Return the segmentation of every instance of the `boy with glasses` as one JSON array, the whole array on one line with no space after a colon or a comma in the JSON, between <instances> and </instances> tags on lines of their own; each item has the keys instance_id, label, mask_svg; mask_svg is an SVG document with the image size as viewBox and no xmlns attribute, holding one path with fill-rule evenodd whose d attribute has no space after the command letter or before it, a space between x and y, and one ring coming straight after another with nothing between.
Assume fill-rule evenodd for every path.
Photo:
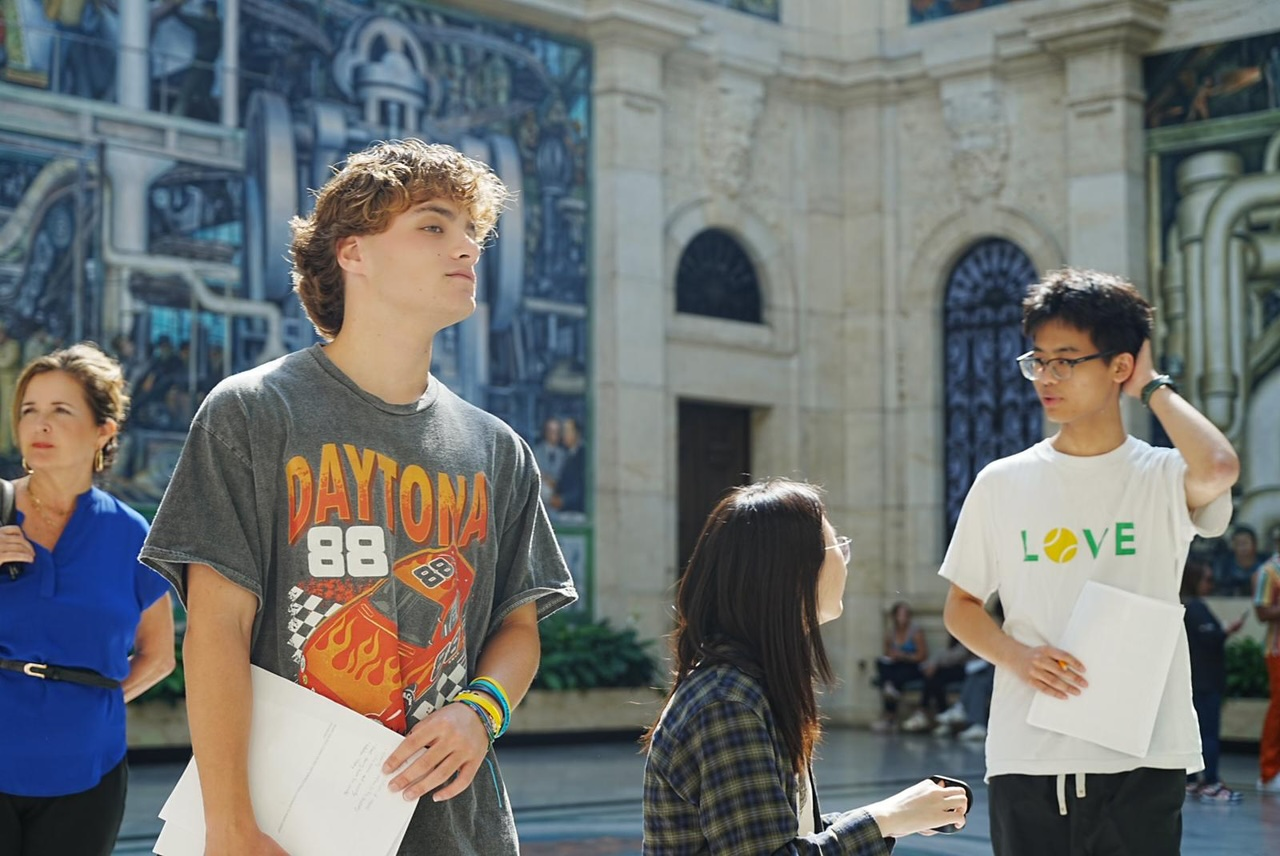
<instances>
[{"instance_id":1,"label":"boy with glasses","mask_svg":"<svg viewBox=\"0 0 1280 856\"><path fill-rule=\"evenodd\" d=\"M1170 378L1154 370L1150 344L1152 309L1131 284L1113 275L1069 269L1051 273L1031 287L1024 303L1023 327L1034 348L1017 359L1024 375L1034 383L1048 419L1060 426L1055 436L984 468L971 488L940 572L951 584L943 617L949 631L979 656L997 666L987 745L992 841L996 856L1011 854L1164 856L1179 852L1185 776L1202 768L1185 633L1179 637L1147 756L1136 757L1027 724L1027 713L1037 691L1061 698L1090 691L1084 665L1070 653L1054 646L1086 581L1092 580L1177 605L1182 571L1193 535L1214 536L1225 530L1231 511L1229 490L1239 474L1238 458L1224 435L1180 396ZM1119 401L1126 395L1139 400L1156 416L1176 448L1156 448L1125 433ZM998 592L1007 616L1002 629L983 608L984 601Z\"/></svg>"}]
</instances>

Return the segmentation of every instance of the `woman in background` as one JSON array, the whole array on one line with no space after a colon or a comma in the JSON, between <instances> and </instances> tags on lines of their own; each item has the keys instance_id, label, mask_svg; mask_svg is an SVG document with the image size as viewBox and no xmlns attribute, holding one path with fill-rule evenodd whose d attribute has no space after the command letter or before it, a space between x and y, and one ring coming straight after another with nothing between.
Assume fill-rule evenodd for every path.
<instances>
[{"instance_id":1,"label":"woman in background","mask_svg":"<svg viewBox=\"0 0 1280 856\"><path fill-rule=\"evenodd\" d=\"M837 538L815 487L780 479L738 488L725 497L707 519L677 593L674 684L665 709L645 739L648 751L644 782L644 854L888 854L894 838L950 824L962 827L968 803L963 789L926 780L874 805L841 813L820 814L810 763L820 733L814 686L833 679L818 625L840 616L850 553L848 538Z\"/></svg>"},{"instance_id":2,"label":"woman in background","mask_svg":"<svg viewBox=\"0 0 1280 856\"><path fill-rule=\"evenodd\" d=\"M16 481L17 525L0 527L0 563L17 562L14 575L0 574L0 823L0 853L11 856L109 856L122 818L127 782L125 704L167 675L174 668L174 627L167 582L136 560L148 528L144 518L93 484L94 477L107 469L115 456L129 401L119 365L92 345L81 344L32 360L18 379L12 416L27 476Z\"/></svg>"},{"instance_id":3,"label":"woman in background","mask_svg":"<svg viewBox=\"0 0 1280 856\"><path fill-rule=\"evenodd\" d=\"M1188 798L1196 798L1204 802L1239 802L1242 795L1222 784L1219 776L1221 710L1226 687L1225 646L1226 639L1240 630L1244 621L1243 616L1225 629L1203 599L1213 592L1214 576L1211 565L1190 558L1186 564L1179 597L1185 606L1184 618L1190 653L1193 704L1199 724L1204 768L1201 774L1188 776L1186 789Z\"/></svg>"}]
</instances>

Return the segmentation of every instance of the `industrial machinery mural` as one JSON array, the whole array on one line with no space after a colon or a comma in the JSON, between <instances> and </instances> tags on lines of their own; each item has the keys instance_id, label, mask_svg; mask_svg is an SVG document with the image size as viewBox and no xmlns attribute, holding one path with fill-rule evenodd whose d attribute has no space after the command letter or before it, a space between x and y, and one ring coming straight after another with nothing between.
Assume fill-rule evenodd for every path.
<instances>
[{"instance_id":1,"label":"industrial machinery mural","mask_svg":"<svg viewBox=\"0 0 1280 856\"><path fill-rule=\"evenodd\" d=\"M134 410L114 489L140 507L159 501L195 407L220 378L316 341L290 287L288 220L311 206L311 190L323 184L346 155L377 140L411 137L450 144L490 165L516 194L481 262L478 313L437 338L432 371L459 394L506 420L537 448L547 471L546 499L581 578L589 560L588 431L588 238L591 219L588 168L592 58L589 46L532 29L410 2L374 0L12 0L3 4L0 105L84 114L84 127L115 129L89 135L40 133L0 120L0 475L19 469L7 407L16 373L25 359L79 339L95 339L123 360L133 388ZM163 141L198 127L226 142L220 149L165 150ZM155 129L157 143L132 127L133 120Z\"/></svg>"},{"instance_id":2,"label":"industrial machinery mural","mask_svg":"<svg viewBox=\"0 0 1280 856\"><path fill-rule=\"evenodd\" d=\"M1280 520L1280 32L1229 43L1206 45L1148 58L1145 69L1152 225L1150 256L1153 283L1157 283L1162 336L1159 349L1166 370L1180 381L1183 391L1233 442L1243 458L1234 519L1261 531Z\"/></svg>"}]
</instances>

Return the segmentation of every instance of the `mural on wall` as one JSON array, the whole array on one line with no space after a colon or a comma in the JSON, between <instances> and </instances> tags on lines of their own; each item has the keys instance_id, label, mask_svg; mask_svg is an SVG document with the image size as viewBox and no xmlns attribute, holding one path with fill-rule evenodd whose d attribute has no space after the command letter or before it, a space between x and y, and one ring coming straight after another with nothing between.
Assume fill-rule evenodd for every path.
<instances>
[{"instance_id":1,"label":"mural on wall","mask_svg":"<svg viewBox=\"0 0 1280 856\"><path fill-rule=\"evenodd\" d=\"M381 139L412 136L450 144L490 165L517 194L481 261L477 314L439 335L432 372L461 395L507 421L536 448L545 474L544 497L558 527L573 542L578 585L589 593L588 240L590 216L587 164L592 57L588 46L521 26L464 15L420 3L373 0L149 0L15 0L4 4L0 81L61 97L149 104L156 122L219 121L232 114L243 131L244 161L232 164L194 151L178 160L131 150L127 140L101 139L77 148L52 140L0 134L0 397L26 356L80 338L94 338L122 359L134 388L134 410L113 488L138 506L154 505L161 496L194 410L218 379L316 341L290 289L287 220L311 205L310 189L321 186L346 154ZM145 7L149 37L145 74L134 81L121 42L122 16ZM0 416L0 470L11 476L19 465L6 406ZM225 45L221 33L229 12L239 24L236 44ZM223 62L240 71L232 85L223 78Z\"/></svg>"},{"instance_id":2,"label":"mural on wall","mask_svg":"<svg viewBox=\"0 0 1280 856\"><path fill-rule=\"evenodd\" d=\"M1280 71L1280 33L1149 57L1145 62L1149 156L1155 181L1150 191L1160 226L1150 248L1151 281L1158 284L1164 368L1181 382L1182 391L1230 438L1242 457L1242 474L1236 489L1235 521L1262 530L1280 520L1280 444L1276 440L1280 417L1280 101L1276 100Z\"/></svg>"},{"instance_id":3,"label":"mural on wall","mask_svg":"<svg viewBox=\"0 0 1280 856\"><path fill-rule=\"evenodd\" d=\"M1280 32L1231 42L1205 45L1146 58L1144 71L1147 100L1145 115L1147 128L1204 121L1280 108Z\"/></svg>"},{"instance_id":4,"label":"mural on wall","mask_svg":"<svg viewBox=\"0 0 1280 856\"><path fill-rule=\"evenodd\" d=\"M779 11L780 0L701 0L704 2L751 14L775 21L779 21L780 9Z\"/></svg>"},{"instance_id":5,"label":"mural on wall","mask_svg":"<svg viewBox=\"0 0 1280 856\"><path fill-rule=\"evenodd\" d=\"M1014 2L1020 2L1020 0L908 0L909 24L921 23Z\"/></svg>"}]
</instances>

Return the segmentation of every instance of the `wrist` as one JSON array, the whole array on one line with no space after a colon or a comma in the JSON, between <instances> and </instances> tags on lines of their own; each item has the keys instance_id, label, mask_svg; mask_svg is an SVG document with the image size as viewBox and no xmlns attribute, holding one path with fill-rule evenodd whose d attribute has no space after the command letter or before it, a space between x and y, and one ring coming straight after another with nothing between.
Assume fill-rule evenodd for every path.
<instances>
[{"instance_id":1,"label":"wrist","mask_svg":"<svg viewBox=\"0 0 1280 856\"><path fill-rule=\"evenodd\" d=\"M1152 396L1162 388L1167 387L1172 391L1176 392L1178 388L1173 379L1168 374L1158 374L1147 381L1143 386L1139 395L1139 399L1144 406L1149 407Z\"/></svg>"}]
</instances>

